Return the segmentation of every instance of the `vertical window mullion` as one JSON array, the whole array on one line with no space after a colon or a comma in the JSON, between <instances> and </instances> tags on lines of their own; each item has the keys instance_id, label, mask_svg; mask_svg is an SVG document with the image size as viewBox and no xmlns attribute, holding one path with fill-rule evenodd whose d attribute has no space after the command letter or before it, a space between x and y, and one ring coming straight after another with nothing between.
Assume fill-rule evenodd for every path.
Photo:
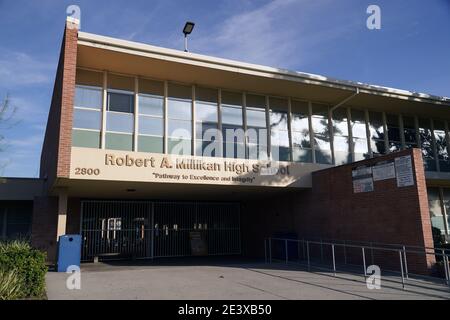
<instances>
[{"instance_id":1,"label":"vertical window mullion","mask_svg":"<svg viewBox=\"0 0 450 320\"><path fill-rule=\"evenodd\" d=\"M244 91L242 94L242 115L243 119L244 135L244 152L245 154L244 156L247 160L249 157L248 144L247 125L247 110L246 105L247 103L246 98L246 94Z\"/></svg>"},{"instance_id":2,"label":"vertical window mullion","mask_svg":"<svg viewBox=\"0 0 450 320\"><path fill-rule=\"evenodd\" d=\"M388 134L389 136L387 125L387 119L386 114L387 113L383 112L382 113L383 128L384 134L385 151L385 155L386 154L390 153L389 141Z\"/></svg>"},{"instance_id":3,"label":"vertical window mullion","mask_svg":"<svg viewBox=\"0 0 450 320\"><path fill-rule=\"evenodd\" d=\"M420 150L422 145L420 137L420 131L419 120L417 116L414 116L414 120L416 133L416 138L417 146Z\"/></svg>"},{"instance_id":4,"label":"vertical window mullion","mask_svg":"<svg viewBox=\"0 0 450 320\"><path fill-rule=\"evenodd\" d=\"M364 112L365 122L366 132L367 144L369 156L371 158L373 157L373 153L371 143L370 123L370 121L369 113L368 109L365 109Z\"/></svg>"},{"instance_id":5,"label":"vertical window mullion","mask_svg":"<svg viewBox=\"0 0 450 320\"><path fill-rule=\"evenodd\" d=\"M315 163L316 163L316 159L315 148L316 148L314 138L314 130L312 122L312 102L310 101L308 101L308 120L309 128L310 140L312 155L312 162Z\"/></svg>"},{"instance_id":6,"label":"vertical window mullion","mask_svg":"<svg viewBox=\"0 0 450 320\"><path fill-rule=\"evenodd\" d=\"M138 144L139 124L139 96L139 81L137 76L133 79L135 80L134 97L134 126L133 145L133 149L134 151L138 151Z\"/></svg>"},{"instance_id":7,"label":"vertical window mullion","mask_svg":"<svg viewBox=\"0 0 450 320\"><path fill-rule=\"evenodd\" d=\"M436 166L436 171L440 172L440 166L439 159L437 151L437 147L434 130L434 123L433 119L430 119L430 125L432 144L432 148L435 160Z\"/></svg>"},{"instance_id":8,"label":"vertical window mullion","mask_svg":"<svg viewBox=\"0 0 450 320\"><path fill-rule=\"evenodd\" d=\"M347 118L348 136L348 140L349 146L348 144L350 156L352 162L354 162L356 157L355 158L354 147L353 131L352 124L351 110L350 108L346 108L347 114Z\"/></svg>"},{"instance_id":9,"label":"vertical window mullion","mask_svg":"<svg viewBox=\"0 0 450 320\"><path fill-rule=\"evenodd\" d=\"M439 193L441 208L442 213L444 222L443 220L444 225L445 233L448 237L449 233L450 235L449 228L447 217L447 209L444 200L444 195L443 188L440 187L439 189Z\"/></svg>"},{"instance_id":10,"label":"vertical window mullion","mask_svg":"<svg viewBox=\"0 0 450 320\"><path fill-rule=\"evenodd\" d=\"M269 97L267 96L265 96L265 106L266 126L266 138L267 146L266 146L268 158L270 160L272 160L271 143L271 137L270 112Z\"/></svg>"},{"instance_id":11,"label":"vertical window mullion","mask_svg":"<svg viewBox=\"0 0 450 320\"><path fill-rule=\"evenodd\" d=\"M218 97L217 102L218 100L217 107L218 122L217 124L219 136L215 138L219 139L219 143L217 144L219 148L218 152L220 156L220 157L224 157L224 153L223 148L224 140L222 126L222 91L219 87L218 92Z\"/></svg>"},{"instance_id":12,"label":"vertical window mullion","mask_svg":"<svg viewBox=\"0 0 450 320\"><path fill-rule=\"evenodd\" d=\"M401 150L407 149L406 148L406 144L404 134L404 126L403 117L400 113L399 118L399 130L400 136Z\"/></svg>"},{"instance_id":13,"label":"vertical window mullion","mask_svg":"<svg viewBox=\"0 0 450 320\"><path fill-rule=\"evenodd\" d=\"M288 134L289 144L289 159L292 163L293 161L293 150L292 131L292 123L291 125L292 117L292 101L290 97L288 99L288 104L287 123Z\"/></svg>"},{"instance_id":14,"label":"vertical window mullion","mask_svg":"<svg viewBox=\"0 0 450 320\"><path fill-rule=\"evenodd\" d=\"M195 107L196 93L195 89L196 89L195 85L192 85L191 88L191 119L192 119L191 123L192 127L191 138L191 155L195 155L196 149L196 120Z\"/></svg>"},{"instance_id":15,"label":"vertical window mullion","mask_svg":"<svg viewBox=\"0 0 450 320\"><path fill-rule=\"evenodd\" d=\"M164 154L168 154L168 81L164 81L164 101L163 106L164 110L163 112L164 122L164 126L163 124L164 129L163 146Z\"/></svg>"},{"instance_id":16,"label":"vertical window mullion","mask_svg":"<svg viewBox=\"0 0 450 320\"><path fill-rule=\"evenodd\" d=\"M336 164L336 160L334 146L334 132L333 123L332 108L328 108L328 113L327 111L328 119L328 128L329 132L330 148L331 154L332 160L331 158L332 164Z\"/></svg>"},{"instance_id":17,"label":"vertical window mullion","mask_svg":"<svg viewBox=\"0 0 450 320\"><path fill-rule=\"evenodd\" d=\"M102 98L102 115L101 136L101 149L105 149L106 145L106 128L107 108L107 73L105 70L103 73L103 77Z\"/></svg>"},{"instance_id":18,"label":"vertical window mullion","mask_svg":"<svg viewBox=\"0 0 450 320\"><path fill-rule=\"evenodd\" d=\"M448 152L450 152L450 147L449 130L449 126L447 121L444 121L445 132L445 136L446 144Z\"/></svg>"}]
</instances>

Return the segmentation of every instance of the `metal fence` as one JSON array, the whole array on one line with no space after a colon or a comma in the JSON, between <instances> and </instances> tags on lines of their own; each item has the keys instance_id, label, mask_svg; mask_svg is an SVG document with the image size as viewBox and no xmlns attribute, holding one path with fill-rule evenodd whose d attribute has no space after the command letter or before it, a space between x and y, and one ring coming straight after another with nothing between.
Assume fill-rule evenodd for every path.
<instances>
[{"instance_id":1,"label":"metal fence","mask_svg":"<svg viewBox=\"0 0 450 320\"><path fill-rule=\"evenodd\" d=\"M415 246L408 246L396 244L368 243L359 243L352 241L309 240L303 239L269 238L264 240L264 249L266 262L280 261L286 263L297 263L306 267L309 271L314 268L329 271L336 276L338 272L360 274L366 279L369 275L367 269L368 265L376 265L381 269L387 280L392 279L401 281L402 287L405 288L406 283L416 284L424 280L430 280L438 284L444 284L450 287L450 271L449 262L450 250L441 248L430 248Z\"/></svg>"},{"instance_id":2,"label":"metal fence","mask_svg":"<svg viewBox=\"0 0 450 320\"><path fill-rule=\"evenodd\" d=\"M81 232L82 236L82 261L91 261L97 259L140 259L162 257L189 256L192 252L190 238L193 232L199 234L205 243L208 255L225 255L240 254L241 248L239 203L212 203L137 201L100 201L90 200L82 202Z\"/></svg>"}]
</instances>

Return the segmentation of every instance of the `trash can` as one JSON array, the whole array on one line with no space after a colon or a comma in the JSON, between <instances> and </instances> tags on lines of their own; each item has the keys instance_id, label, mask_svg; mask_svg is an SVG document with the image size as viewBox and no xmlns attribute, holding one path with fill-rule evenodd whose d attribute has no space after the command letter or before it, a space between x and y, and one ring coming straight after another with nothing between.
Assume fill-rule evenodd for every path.
<instances>
[{"instance_id":1,"label":"trash can","mask_svg":"<svg viewBox=\"0 0 450 320\"><path fill-rule=\"evenodd\" d=\"M74 265L80 267L81 251L81 235L74 234L70 235L64 235L59 237L58 248L57 271L60 272L66 272L68 267Z\"/></svg>"}]
</instances>

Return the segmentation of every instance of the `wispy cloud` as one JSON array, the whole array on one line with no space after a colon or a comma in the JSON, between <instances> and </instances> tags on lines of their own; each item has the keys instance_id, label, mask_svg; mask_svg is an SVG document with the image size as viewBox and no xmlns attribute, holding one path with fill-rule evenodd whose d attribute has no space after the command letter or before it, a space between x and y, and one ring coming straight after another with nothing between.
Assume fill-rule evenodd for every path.
<instances>
[{"instance_id":1,"label":"wispy cloud","mask_svg":"<svg viewBox=\"0 0 450 320\"><path fill-rule=\"evenodd\" d=\"M49 83L53 80L52 75L54 65L49 63L43 62L33 57L26 53L0 49L0 86L5 87L12 87L20 85L32 85Z\"/></svg>"},{"instance_id":2,"label":"wispy cloud","mask_svg":"<svg viewBox=\"0 0 450 320\"><path fill-rule=\"evenodd\" d=\"M297 68L307 64L313 59L320 59L321 47L347 33L351 33L357 22L348 19L343 23L335 24L311 18L319 16L322 9L330 5L331 1L325 0L316 2L304 0L287 0L285 1L272 1L252 10L237 13L228 17L214 29L201 32L193 42L191 46L196 52L271 66L289 68Z\"/></svg>"}]
</instances>

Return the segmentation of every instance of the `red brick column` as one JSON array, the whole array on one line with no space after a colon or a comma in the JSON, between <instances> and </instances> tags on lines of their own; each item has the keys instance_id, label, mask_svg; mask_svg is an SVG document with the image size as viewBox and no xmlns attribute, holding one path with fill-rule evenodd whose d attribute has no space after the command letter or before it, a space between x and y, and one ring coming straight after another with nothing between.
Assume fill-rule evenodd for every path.
<instances>
[{"instance_id":1,"label":"red brick column","mask_svg":"<svg viewBox=\"0 0 450 320\"><path fill-rule=\"evenodd\" d=\"M78 25L70 22L67 22L64 39L64 55L63 68L62 85L61 112L59 138L58 163L57 166L57 177L69 177L70 169L70 162L72 139L73 110L75 90L76 69L77 55Z\"/></svg>"}]
</instances>

